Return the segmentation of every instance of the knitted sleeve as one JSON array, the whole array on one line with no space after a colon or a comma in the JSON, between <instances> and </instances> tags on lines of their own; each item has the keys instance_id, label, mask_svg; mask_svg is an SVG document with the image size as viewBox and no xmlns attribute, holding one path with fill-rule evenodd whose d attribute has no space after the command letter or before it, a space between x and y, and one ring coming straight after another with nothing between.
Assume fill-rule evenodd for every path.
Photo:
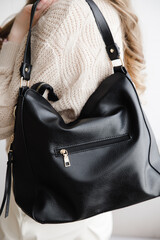
<instances>
[{"instance_id":1,"label":"knitted sleeve","mask_svg":"<svg viewBox=\"0 0 160 240\"><path fill-rule=\"evenodd\" d=\"M49 101L55 110L59 112L66 123L75 120L79 115L84 105L90 96L96 89L102 80L112 73L112 65L108 57L103 40L101 36L90 8L85 0L58 0L51 7L39 20L32 30L31 46L32 56L32 68L30 84L42 81L50 84L53 88L59 99L55 102ZM5 81L0 89L0 94L4 93L6 102L3 102L0 96L0 139L7 138L13 131L13 124L14 120L12 116L13 106L17 99L20 78L19 73L19 68L23 58L25 39L24 39L17 54L13 72L13 62L8 64L9 56L4 61L5 55L4 51L0 57L4 67L0 69L0 84ZM94 1L99 7L107 21L111 29L115 41L119 46L123 55L121 29L119 16L113 7L110 6L107 1L99 0ZM44 97L47 96L45 92ZM5 76L3 73L5 70Z\"/></svg>"},{"instance_id":2,"label":"knitted sleeve","mask_svg":"<svg viewBox=\"0 0 160 240\"><path fill-rule=\"evenodd\" d=\"M9 95L7 90L12 78L12 77L14 66L16 55L20 46L19 44L9 41L3 43L2 48L0 52L0 139L4 139L10 135L12 134L14 124L12 115L13 107L12 105L11 107L10 95Z\"/></svg>"}]
</instances>

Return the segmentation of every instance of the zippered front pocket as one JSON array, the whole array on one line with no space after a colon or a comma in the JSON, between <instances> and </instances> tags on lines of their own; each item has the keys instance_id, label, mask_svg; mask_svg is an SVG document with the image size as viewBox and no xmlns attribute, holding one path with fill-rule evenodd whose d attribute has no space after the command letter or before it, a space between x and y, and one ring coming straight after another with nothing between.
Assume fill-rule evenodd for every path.
<instances>
[{"instance_id":1,"label":"zippered front pocket","mask_svg":"<svg viewBox=\"0 0 160 240\"><path fill-rule=\"evenodd\" d=\"M60 147L60 146L54 150L56 158L57 157L62 155L65 167L70 167L71 165L70 158L69 160L69 155L73 153L85 151L89 150L93 148L98 148L106 146L106 145L118 143L128 140L132 138L130 134L128 133L125 134L117 136L113 136L105 138L96 140L91 142L79 144L69 145L64 146Z\"/></svg>"}]
</instances>

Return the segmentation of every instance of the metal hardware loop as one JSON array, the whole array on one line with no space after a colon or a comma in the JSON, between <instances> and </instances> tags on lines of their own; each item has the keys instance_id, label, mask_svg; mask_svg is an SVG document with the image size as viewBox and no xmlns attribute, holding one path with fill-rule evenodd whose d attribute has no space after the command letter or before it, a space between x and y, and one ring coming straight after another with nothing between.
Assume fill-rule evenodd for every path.
<instances>
[{"instance_id":1,"label":"metal hardware loop","mask_svg":"<svg viewBox=\"0 0 160 240\"><path fill-rule=\"evenodd\" d=\"M120 58L112 61L111 60L112 66L113 68L119 65L114 64L116 65L114 65L113 61L120 60L122 66L124 66L124 63L121 57L121 56L118 57Z\"/></svg>"},{"instance_id":2,"label":"metal hardware loop","mask_svg":"<svg viewBox=\"0 0 160 240\"><path fill-rule=\"evenodd\" d=\"M26 85L22 85L22 81L25 80L22 76L20 79L20 87L25 86L31 87L30 86L30 81L31 80L27 81Z\"/></svg>"}]
</instances>

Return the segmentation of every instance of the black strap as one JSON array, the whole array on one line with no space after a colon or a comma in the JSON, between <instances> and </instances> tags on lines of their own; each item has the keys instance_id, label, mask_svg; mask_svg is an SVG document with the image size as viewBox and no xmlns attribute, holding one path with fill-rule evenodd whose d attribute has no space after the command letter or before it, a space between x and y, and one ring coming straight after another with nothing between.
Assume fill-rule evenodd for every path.
<instances>
[{"instance_id":1,"label":"black strap","mask_svg":"<svg viewBox=\"0 0 160 240\"><path fill-rule=\"evenodd\" d=\"M5 188L4 195L0 210L0 217L2 213L6 203L5 217L7 217L9 213L10 198L11 188L11 166L13 162L13 155L12 148L11 146L9 153L8 151L8 157L7 168L6 175ZM12 146L12 144L10 145Z\"/></svg>"},{"instance_id":2,"label":"black strap","mask_svg":"<svg viewBox=\"0 0 160 240\"><path fill-rule=\"evenodd\" d=\"M106 49L109 57L111 61L118 59L119 59L120 55L120 50L118 46L114 41L113 37L107 22L106 21L103 15L98 7L94 2L95 1L90 0L86 0L86 1L89 5L93 13L96 22L103 39L106 46Z\"/></svg>"},{"instance_id":3,"label":"black strap","mask_svg":"<svg viewBox=\"0 0 160 240\"><path fill-rule=\"evenodd\" d=\"M27 38L25 50L24 55L23 61L21 65L20 70L21 77L23 77L23 79L28 81L30 80L30 76L32 67L31 62L31 32L32 24L35 12L37 6L40 1L41 0L37 0L33 5L31 11L30 23L29 30Z\"/></svg>"},{"instance_id":4,"label":"black strap","mask_svg":"<svg viewBox=\"0 0 160 240\"><path fill-rule=\"evenodd\" d=\"M52 87L52 86L44 82L38 82L31 86L32 87L30 88L35 90L42 95L43 95L46 89L49 91L48 94L48 100L52 101L56 101L59 100Z\"/></svg>"},{"instance_id":5,"label":"black strap","mask_svg":"<svg viewBox=\"0 0 160 240\"><path fill-rule=\"evenodd\" d=\"M120 55L119 48L115 42L114 41L112 34L108 25L103 15L96 4L91 0L86 0L86 1L89 5L92 11L96 21L98 27L106 46L106 49L109 57L111 61L118 59L119 59ZM31 33L32 23L37 5L38 4L40 0L37 0L33 5L32 7L31 14L29 32L27 38L26 46L24 56L23 61L21 65L20 70L21 77L23 77L23 79L29 81L32 67L31 62Z\"/></svg>"}]
</instances>

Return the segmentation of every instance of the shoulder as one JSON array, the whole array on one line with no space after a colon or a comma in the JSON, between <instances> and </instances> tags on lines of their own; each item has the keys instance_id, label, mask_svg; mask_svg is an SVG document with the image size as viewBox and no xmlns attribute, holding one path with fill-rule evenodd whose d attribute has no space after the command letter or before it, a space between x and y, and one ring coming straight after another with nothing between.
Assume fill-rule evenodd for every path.
<instances>
[{"instance_id":1,"label":"shoulder","mask_svg":"<svg viewBox=\"0 0 160 240\"><path fill-rule=\"evenodd\" d=\"M84 21L85 21L86 13L83 8L83 4L82 4L84 0L56 0L45 13L41 17L38 22L33 28L32 32L34 34L38 33L43 39L43 37L47 38L52 35L54 34L54 35L62 30L63 30L64 33L68 33L75 29L79 29L80 24Z\"/></svg>"},{"instance_id":2,"label":"shoulder","mask_svg":"<svg viewBox=\"0 0 160 240\"><path fill-rule=\"evenodd\" d=\"M96 37L101 38L94 16L88 4L85 0L58 0L55 2L51 6L44 14L39 20L37 24L33 30L33 35L35 34L40 37L41 40L52 41L56 38L62 41L69 37L77 35L75 36L81 35L86 32L91 35ZM107 22L113 35L115 41L122 49L122 38L121 23L119 15L115 9L107 0L94 0L95 3L99 8Z\"/></svg>"},{"instance_id":3,"label":"shoulder","mask_svg":"<svg viewBox=\"0 0 160 240\"><path fill-rule=\"evenodd\" d=\"M83 25L81 24L85 22L88 18L92 20L95 23L93 20L94 18L92 11L89 6L87 2L84 0L58 0L54 3L53 3L40 19L35 28L41 28L43 27L44 32L45 32L51 28L56 32L58 30L64 25L67 23L65 22L69 23L67 26L69 30L73 30L71 29L75 27L77 29ZM107 21L112 30L116 29L120 25L120 21L118 13L116 11L110 4L107 0L94 0L94 1L97 5Z\"/></svg>"}]
</instances>

